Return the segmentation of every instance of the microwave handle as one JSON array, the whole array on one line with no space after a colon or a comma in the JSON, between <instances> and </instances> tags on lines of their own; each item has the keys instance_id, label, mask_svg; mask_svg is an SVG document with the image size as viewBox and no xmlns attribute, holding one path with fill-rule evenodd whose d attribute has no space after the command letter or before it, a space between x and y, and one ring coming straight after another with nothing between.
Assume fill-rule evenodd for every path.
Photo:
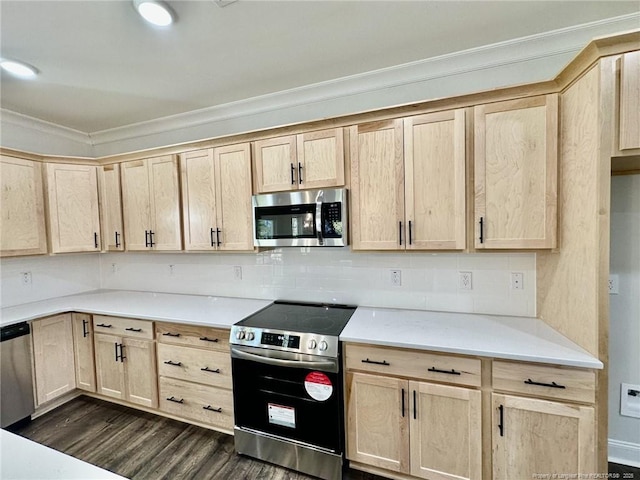
<instances>
[{"instance_id":1,"label":"microwave handle","mask_svg":"<svg viewBox=\"0 0 640 480\"><path fill-rule=\"evenodd\" d=\"M322 208L324 192L323 190L319 190L316 199L316 213L315 215L316 231L318 243L321 247L324 243L324 239L322 235Z\"/></svg>"}]
</instances>

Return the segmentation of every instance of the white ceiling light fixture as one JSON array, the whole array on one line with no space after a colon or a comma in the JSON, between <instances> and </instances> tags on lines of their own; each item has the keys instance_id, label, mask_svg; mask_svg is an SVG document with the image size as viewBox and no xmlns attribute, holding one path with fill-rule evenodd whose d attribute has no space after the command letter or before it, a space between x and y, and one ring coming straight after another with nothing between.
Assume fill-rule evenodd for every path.
<instances>
[{"instance_id":1,"label":"white ceiling light fixture","mask_svg":"<svg viewBox=\"0 0 640 480\"><path fill-rule=\"evenodd\" d=\"M34 67L28 64L16 60L6 59L0 59L0 68L12 75L24 79L31 79L36 77L39 71Z\"/></svg>"},{"instance_id":2,"label":"white ceiling light fixture","mask_svg":"<svg viewBox=\"0 0 640 480\"><path fill-rule=\"evenodd\" d=\"M136 10L142 16L144 20L155 26L164 27L171 25L174 21L174 14L167 4L158 0L134 0L133 3Z\"/></svg>"}]
</instances>

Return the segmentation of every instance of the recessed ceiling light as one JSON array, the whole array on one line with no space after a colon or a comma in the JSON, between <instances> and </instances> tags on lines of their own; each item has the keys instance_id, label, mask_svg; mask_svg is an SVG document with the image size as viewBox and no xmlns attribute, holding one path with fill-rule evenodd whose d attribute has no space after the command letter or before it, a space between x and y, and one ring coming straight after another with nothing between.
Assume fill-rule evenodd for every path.
<instances>
[{"instance_id":1,"label":"recessed ceiling light","mask_svg":"<svg viewBox=\"0 0 640 480\"><path fill-rule=\"evenodd\" d=\"M134 5L139 14L148 22L156 26L164 27L172 24L174 20L173 14L170 8L164 2L156 0L134 0Z\"/></svg>"},{"instance_id":2,"label":"recessed ceiling light","mask_svg":"<svg viewBox=\"0 0 640 480\"><path fill-rule=\"evenodd\" d=\"M5 59L0 59L0 68L1 68L12 75L20 78L27 79L33 78L37 75L38 71L36 68L23 62L13 60Z\"/></svg>"}]
</instances>

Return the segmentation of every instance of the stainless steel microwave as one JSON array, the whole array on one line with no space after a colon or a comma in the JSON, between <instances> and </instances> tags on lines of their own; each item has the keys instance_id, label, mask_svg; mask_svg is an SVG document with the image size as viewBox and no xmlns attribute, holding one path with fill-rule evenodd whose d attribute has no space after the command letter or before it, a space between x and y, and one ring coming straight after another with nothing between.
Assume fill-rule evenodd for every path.
<instances>
[{"instance_id":1,"label":"stainless steel microwave","mask_svg":"<svg viewBox=\"0 0 640 480\"><path fill-rule=\"evenodd\" d=\"M263 247L286 246L343 246L348 245L347 231L347 189L336 189L304 190L291 192L268 194L260 194L252 196L253 210L253 231L254 245Z\"/></svg>"}]
</instances>

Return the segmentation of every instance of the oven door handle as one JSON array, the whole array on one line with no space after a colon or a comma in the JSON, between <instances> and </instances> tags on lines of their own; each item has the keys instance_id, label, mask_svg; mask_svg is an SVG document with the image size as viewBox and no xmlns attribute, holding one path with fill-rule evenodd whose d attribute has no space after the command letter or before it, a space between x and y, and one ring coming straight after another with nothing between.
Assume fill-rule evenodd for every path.
<instances>
[{"instance_id":1,"label":"oven door handle","mask_svg":"<svg viewBox=\"0 0 640 480\"><path fill-rule=\"evenodd\" d=\"M231 347L231 357L236 358L253 361L269 365L282 366L297 368L313 369L329 371L337 371L336 363L333 361L315 361L295 360L291 360L268 357L247 352Z\"/></svg>"}]
</instances>

